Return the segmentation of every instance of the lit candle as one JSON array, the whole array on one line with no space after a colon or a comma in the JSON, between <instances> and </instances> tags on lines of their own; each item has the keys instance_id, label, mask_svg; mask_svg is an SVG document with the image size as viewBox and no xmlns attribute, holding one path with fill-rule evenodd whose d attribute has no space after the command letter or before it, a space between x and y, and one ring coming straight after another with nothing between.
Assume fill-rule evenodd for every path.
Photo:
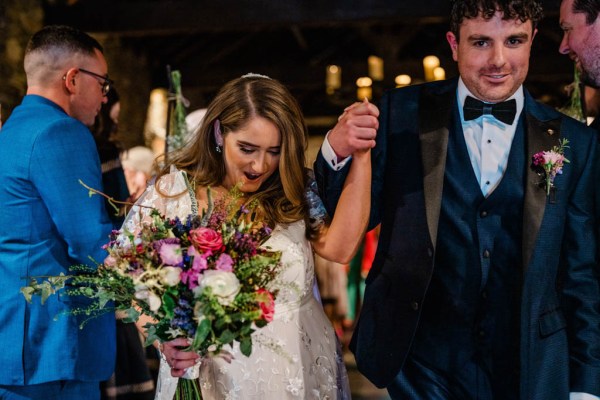
<instances>
[{"instance_id":1,"label":"lit candle","mask_svg":"<svg viewBox=\"0 0 600 400\"><path fill-rule=\"evenodd\" d=\"M372 79L368 77L361 77L356 80L357 89L357 99L360 100L364 100L364 98L366 98L370 100L372 99Z\"/></svg>"},{"instance_id":2,"label":"lit candle","mask_svg":"<svg viewBox=\"0 0 600 400\"><path fill-rule=\"evenodd\" d=\"M370 100L372 99L372 88L370 87L360 87L358 88L357 89L357 99L361 101L365 99L363 98L366 98Z\"/></svg>"},{"instance_id":3,"label":"lit candle","mask_svg":"<svg viewBox=\"0 0 600 400\"><path fill-rule=\"evenodd\" d=\"M445 70L441 67L435 67L433 71L433 80L444 80L446 76L445 75Z\"/></svg>"},{"instance_id":4,"label":"lit candle","mask_svg":"<svg viewBox=\"0 0 600 400\"><path fill-rule=\"evenodd\" d=\"M440 62L438 58L435 56L432 55L424 57L423 61L425 80L428 81L433 81L434 79L434 69L440 66Z\"/></svg>"},{"instance_id":5,"label":"lit candle","mask_svg":"<svg viewBox=\"0 0 600 400\"><path fill-rule=\"evenodd\" d=\"M412 80L410 76L406 74L397 75L395 79L396 87L401 87L405 86L410 85L410 84Z\"/></svg>"},{"instance_id":6,"label":"lit candle","mask_svg":"<svg viewBox=\"0 0 600 400\"><path fill-rule=\"evenodd\" d=\"M340 66L334 65L328 65L326 69L326 89L328 94L332 94L341 87L341 73L342 71Z\"/></svg>"},{"instance_id":7,"label":"lit candle","mask_svg":"<svg viewBox=\"0 0 600 400\"><path fill-rule=\"evenodd\" d=\"M370 77L375 81L382 81L384 78L384 63L382 58L373 55L368 57L368 72Z\"/></svg>"}]
</instances>

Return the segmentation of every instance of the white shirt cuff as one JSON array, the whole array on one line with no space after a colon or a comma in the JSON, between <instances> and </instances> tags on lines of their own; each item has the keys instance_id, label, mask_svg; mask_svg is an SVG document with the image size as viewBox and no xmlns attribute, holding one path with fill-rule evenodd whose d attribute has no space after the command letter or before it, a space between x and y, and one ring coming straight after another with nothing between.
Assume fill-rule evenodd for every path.
<instances>
[{"instance_id":1,"label":"white shirt cuff","mask_svg":"<svg viewBox=\"0 0 600 400\"><path fill-rule=\"evenodd\" d=\"M329 166L335 171L341 170L348 162L351 158L351 155L345 158L338 162L337 158L338 158L335 152L329 143L328 139L329 131L325 138L321 147L321 153Z\"/></svg>"},{"instance_id":2,"label":"white shirt cuff","mask_svg":"<svg viewBox=\"0 0 600 400\"><path fill-rule=\"evenodd\" d=\"M600 400L600 397L586 393L580 392L571 392L570 395L569 400Z\"/></svg>"}]
</instances>

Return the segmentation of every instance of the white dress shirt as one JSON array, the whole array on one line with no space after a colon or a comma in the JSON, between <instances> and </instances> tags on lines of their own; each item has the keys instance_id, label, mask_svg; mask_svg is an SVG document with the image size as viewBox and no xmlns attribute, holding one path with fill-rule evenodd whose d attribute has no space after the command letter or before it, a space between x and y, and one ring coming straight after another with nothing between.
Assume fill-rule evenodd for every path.
<instances>
[{"instance_id":1,"label":"white dress shirt","mask_svg":"<svg viewBox=\"0 0 600 400\"><path fill-rule=\"evenodd\" d=\"M463 132L472 167L483 195L487 198L499 184L506 170L510 151L520 114L523 110L524 100L523 88L522 86L507 100L516 99L516 115L511 125L505 124L489 114L485 114L473 120L464 121L463 105L467 96L475 97L466 87L463 81L459 78L457 97Z\"/></svg>"}]
</instances>

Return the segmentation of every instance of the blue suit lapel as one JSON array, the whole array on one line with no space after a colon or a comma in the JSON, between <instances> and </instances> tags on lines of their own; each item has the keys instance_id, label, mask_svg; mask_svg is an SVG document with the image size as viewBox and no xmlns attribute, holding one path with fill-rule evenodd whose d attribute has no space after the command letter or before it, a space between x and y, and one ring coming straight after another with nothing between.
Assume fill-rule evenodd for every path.
<instances>
[{"instance_id":1,"label":"blue suit lapel","mask_svg":"<svg viewBox=\"0 0 600 400\"><path fill-rule=\"evenodd\" d=\"M526 90L525 93L525 106L523 111L525 115L528 162L536 152L548 151L558 144L561 134L560 130L561 124L560 114L550 114L536 103ZM544 214L547 201L546 191L538 185L540 178L531 168L527 168L523 221L523 264L524 272L527 270L535 245Z\"/></svg>"}]
</instances>

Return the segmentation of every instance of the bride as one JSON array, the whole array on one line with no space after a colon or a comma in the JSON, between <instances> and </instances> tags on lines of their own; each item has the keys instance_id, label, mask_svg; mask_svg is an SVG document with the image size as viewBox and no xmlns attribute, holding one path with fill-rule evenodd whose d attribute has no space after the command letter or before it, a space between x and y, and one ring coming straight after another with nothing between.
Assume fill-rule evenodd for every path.
<instances>
[{"instance_id":1,"label":"bride","mask_svg":"<svg viewBox=\"0 0 600 400\"><path fill-rule=\"evenodd\" d=\"M217 197L238 184L247 202L258 200L264 221L274 229L265 245L282 252L282 270L275 282L278 291L273 322L252 334L253 350L249 357L242 355L237 342L218 355L200 359L196 353L179 350L189 344L183 337L161 345L162 357L156 399L172 400L178 377L183 377L187 369L199 364L199 381L203 399L345 399L350 397L347 376L334 330L313 293L314 280L313 251L327 259L347 264L357 249L366 227L370 205L370 152L354 153L351 169L333 219L330 223L326 223L324 209L317 195L315 182L306 174L304 153L307 146L307 130L298 104L285 87L277 81L261 75L250 74L229 82L219 92L208 108L203 121L190 142L181 150L168 156L169 163L137 203L153 206L169 217L184 217L207 207L206 187L210 187ZM125 225L132 232L146 208L134 207Z\"/></svg>"}]
</instances>

